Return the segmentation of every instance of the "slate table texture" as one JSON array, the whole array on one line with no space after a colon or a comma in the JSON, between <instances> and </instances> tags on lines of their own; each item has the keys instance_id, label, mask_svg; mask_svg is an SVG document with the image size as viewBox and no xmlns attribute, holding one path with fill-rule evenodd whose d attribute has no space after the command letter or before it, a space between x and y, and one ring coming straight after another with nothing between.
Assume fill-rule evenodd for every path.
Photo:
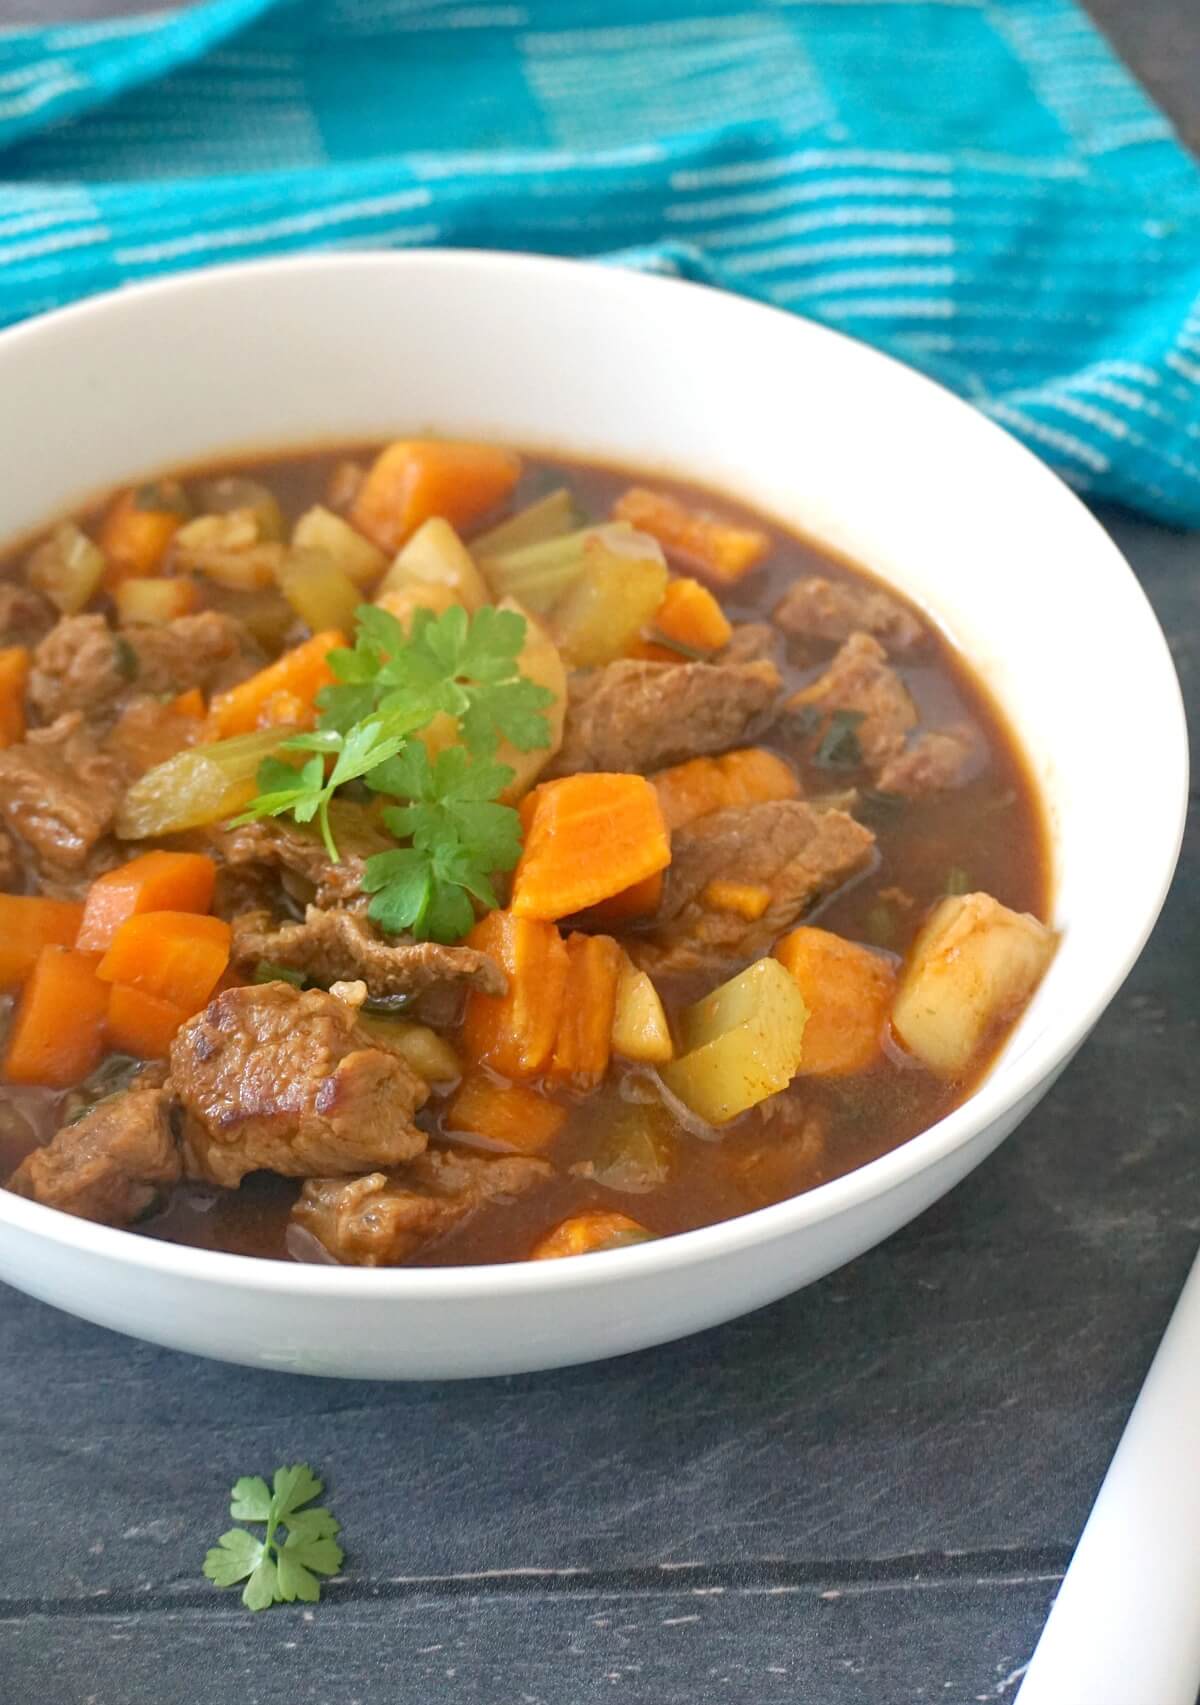
<instances>
[{"instance_id":1,"label":"slate table texture","mask_svg":"<svg viewBox=\"0 0 1200 1705\"><path fill-rule=\"evenodd\" d=\"M23 1705L584 1705L613 1698L648 1705L963 1705L1012 1699L1200 1238L1200 975L1200 850L1194 793L1190 834L1164 919L1129 982L1059 1085L1006 1145L946 1199L887 1243L813 1288L748 1318L673 1346L588 1368L471 1384L376 1385L298 1379L207 1363L116 1337L6 1290L0 1296L0 1700ZM228 1524L226 1489L238 1475L296 1460L317 1464L344 1529L348 1568L314 1609L281 1607L255 1618L199 1576L204 1550ZM1195 146L1200 137L1200 9L1190 0L1094 0L1093 12ZM1200 541L1108 512L1101 517L1134 565L1170 639L1195 732L1200 720ZM1116 775L1114 808L1136 811L1140 776Z\"/></svg>"}]
</instances>

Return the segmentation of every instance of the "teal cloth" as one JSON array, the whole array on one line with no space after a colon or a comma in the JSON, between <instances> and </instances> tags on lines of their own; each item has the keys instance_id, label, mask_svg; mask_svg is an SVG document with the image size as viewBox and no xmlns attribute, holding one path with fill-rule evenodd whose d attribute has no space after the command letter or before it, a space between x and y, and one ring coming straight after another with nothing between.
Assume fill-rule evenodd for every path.
<instances>
[{"instance_id":1,"label":"teal cloth","mask_svg":"<svg viewBox=\"0 0 1200 1705\"><path fill-rule=\"evenodd\" d=\"M1200 171L1096 30L1065 0L499 0L211 0L188 11L101 23L0 32L0 324L99 290L197 265L300 249L453 244L611 257L740 290L861 337L942 380L1024 439L1076 487L1181 524L1200 525Z\"/></svg>"}]
</instances>

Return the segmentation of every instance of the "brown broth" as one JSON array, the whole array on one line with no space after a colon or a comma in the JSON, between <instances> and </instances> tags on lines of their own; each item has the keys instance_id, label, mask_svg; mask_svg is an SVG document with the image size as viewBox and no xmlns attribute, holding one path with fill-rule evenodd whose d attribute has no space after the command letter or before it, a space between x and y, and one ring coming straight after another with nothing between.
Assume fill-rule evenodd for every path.
<instances>
[{"instance_id":1,"label":"brown broth","mask_svg":"<svg viewBox=\"0 0 1200 1705\"><path fill-rule=\"evenodd\" d=\"M972 1092L991 1060L962 1082L943 1083L894 1049L865 1074L838 1080L796 1079L790 1089L706 1140L677 1127L669 1144L668 1180L643 1194L611 1191L585 1175L621 1090L637 1092L636 1072L573 1104L570 1118L550 1154L559 1172L552 1184L515 1203L486 1207L416 1259L422 1266L522 1260L540 1236L568 1215L591 1205L618 1208L657 1234L671 1234L729 1218L810 1189L882 1155L934 1123ZM918 662L896 664L929 727L968 722L982 739L987 758L975 779L959 789L894 810L863 814L879 838L877 868L838 892L806 920L902 956L931 904L944 893L953 872L1017 910L1048 919L1053 877L1042 809L1028 766L996 704L967 661L934 629ZM140 1233L196 1246L287 1259L287 1222L299 1183L258 1173L233 1192L184 1187ZM816 572L834 579L871 580L871 576L728 499L656 477L649 483L769 530L774 545L767 564L722 601L734 620L765 620L793 577ZM336 462L373 453L373 446L353 446L279 458L255 457L188 470L181 478L247 472L268 482L290 520L322 497ZM602 519L617 494L640 477L630 470L532 457L512 509L566 482L587 514ZM46 1090L0 1090L0 1176L5 1176L37 1142L48 1140L61 1121L66 1098ZM807 794L837 791L846 779L814 768L782 727L766 741L800 769ZM821 672L835 647L814 649L789 641L784 684L792 691ZM662 986L669 1010L699 991ZM420 1117L436 1132L439 1105L434 1100Z\"/></svg>"}]
</instances>

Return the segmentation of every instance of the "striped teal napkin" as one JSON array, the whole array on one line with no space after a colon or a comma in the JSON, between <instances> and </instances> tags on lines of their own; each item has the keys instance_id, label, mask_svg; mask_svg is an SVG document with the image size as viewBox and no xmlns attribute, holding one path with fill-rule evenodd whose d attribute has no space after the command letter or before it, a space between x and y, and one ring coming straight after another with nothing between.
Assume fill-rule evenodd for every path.
<instances>
[{"instance_id":1,"label":"striped teal napkin","mask_svg":"<svg viewBox=\"0 0 1200 1705\"><path fill-rule=\"evenodd\" d=\"M0 324L139 278L209 263L304 248L444 243L614 257L720 284L805 314L879 345L948 384L1024 439L1077 487L1182 524L1200 524L1200 171L1094 29L1064 0L468 0L211 0L186 12L0 34Z\"/></svg>"}]
</instances>

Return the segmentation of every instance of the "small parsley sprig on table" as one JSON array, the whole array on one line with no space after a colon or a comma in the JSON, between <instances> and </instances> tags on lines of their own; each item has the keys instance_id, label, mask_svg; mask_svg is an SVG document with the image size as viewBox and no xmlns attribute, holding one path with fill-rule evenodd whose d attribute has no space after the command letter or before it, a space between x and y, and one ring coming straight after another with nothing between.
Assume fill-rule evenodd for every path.
<instances>
[{"instance_id":1,"label":"small parsley sprig on table","mask_svg":"<svg viewBox=\"0 0 1200 1705\"><path fill-rule=\"evenodd\" d=\"M406 845L367 859L363 887L373 897L369 915L386 930L444 942L459 940L474 923L473 899L491 908L498 904L491 877L515 867L521 848L518 813L498 800L515 771L494 758L501 738L523 753L549 745L550 731L545 711L555 696L519 671L528 623L518 612L485 605L470 615L458 605L439 615L418 609L408 632L393 615L373 605L359 608L354 647L331 651L328 660L336 681L318 695L318 728L282 742L280 753L310 754L296 767L280 756L265 760L258 773L259 794L234 821L239 824L270 816L290 815L301 824L316 822L331 859L339 858L329 814L337 790L354 781L397 802L382 809L383 823ZM442 715L456 720L460 743L442 750L432 762L417 735Z\"/></svg>"},{"instance_id":2,"label":"small parsley sprig on table","mask_svg":"<svg viewBox=\"0 0 1200 1705\"><path fill-rule=\"evenodd\" d=\"M259 1612L278 1602L318 1602L322 1588L317 1576L335 1574L342 1565L344 1553L336 1538L341 1526L326 1508L304 1508L325 1489L307 1465L299 1464L276 1469L271 1487L259 1476L240 1478L232 1488L230 1514L237 1520L266 1525L262 1540L243 1526L226 1531L205 1557L203 1572L209 1580L222 1589L245 1580L241 1599L248 1609Z\"/></svg>"}]
</instances>

